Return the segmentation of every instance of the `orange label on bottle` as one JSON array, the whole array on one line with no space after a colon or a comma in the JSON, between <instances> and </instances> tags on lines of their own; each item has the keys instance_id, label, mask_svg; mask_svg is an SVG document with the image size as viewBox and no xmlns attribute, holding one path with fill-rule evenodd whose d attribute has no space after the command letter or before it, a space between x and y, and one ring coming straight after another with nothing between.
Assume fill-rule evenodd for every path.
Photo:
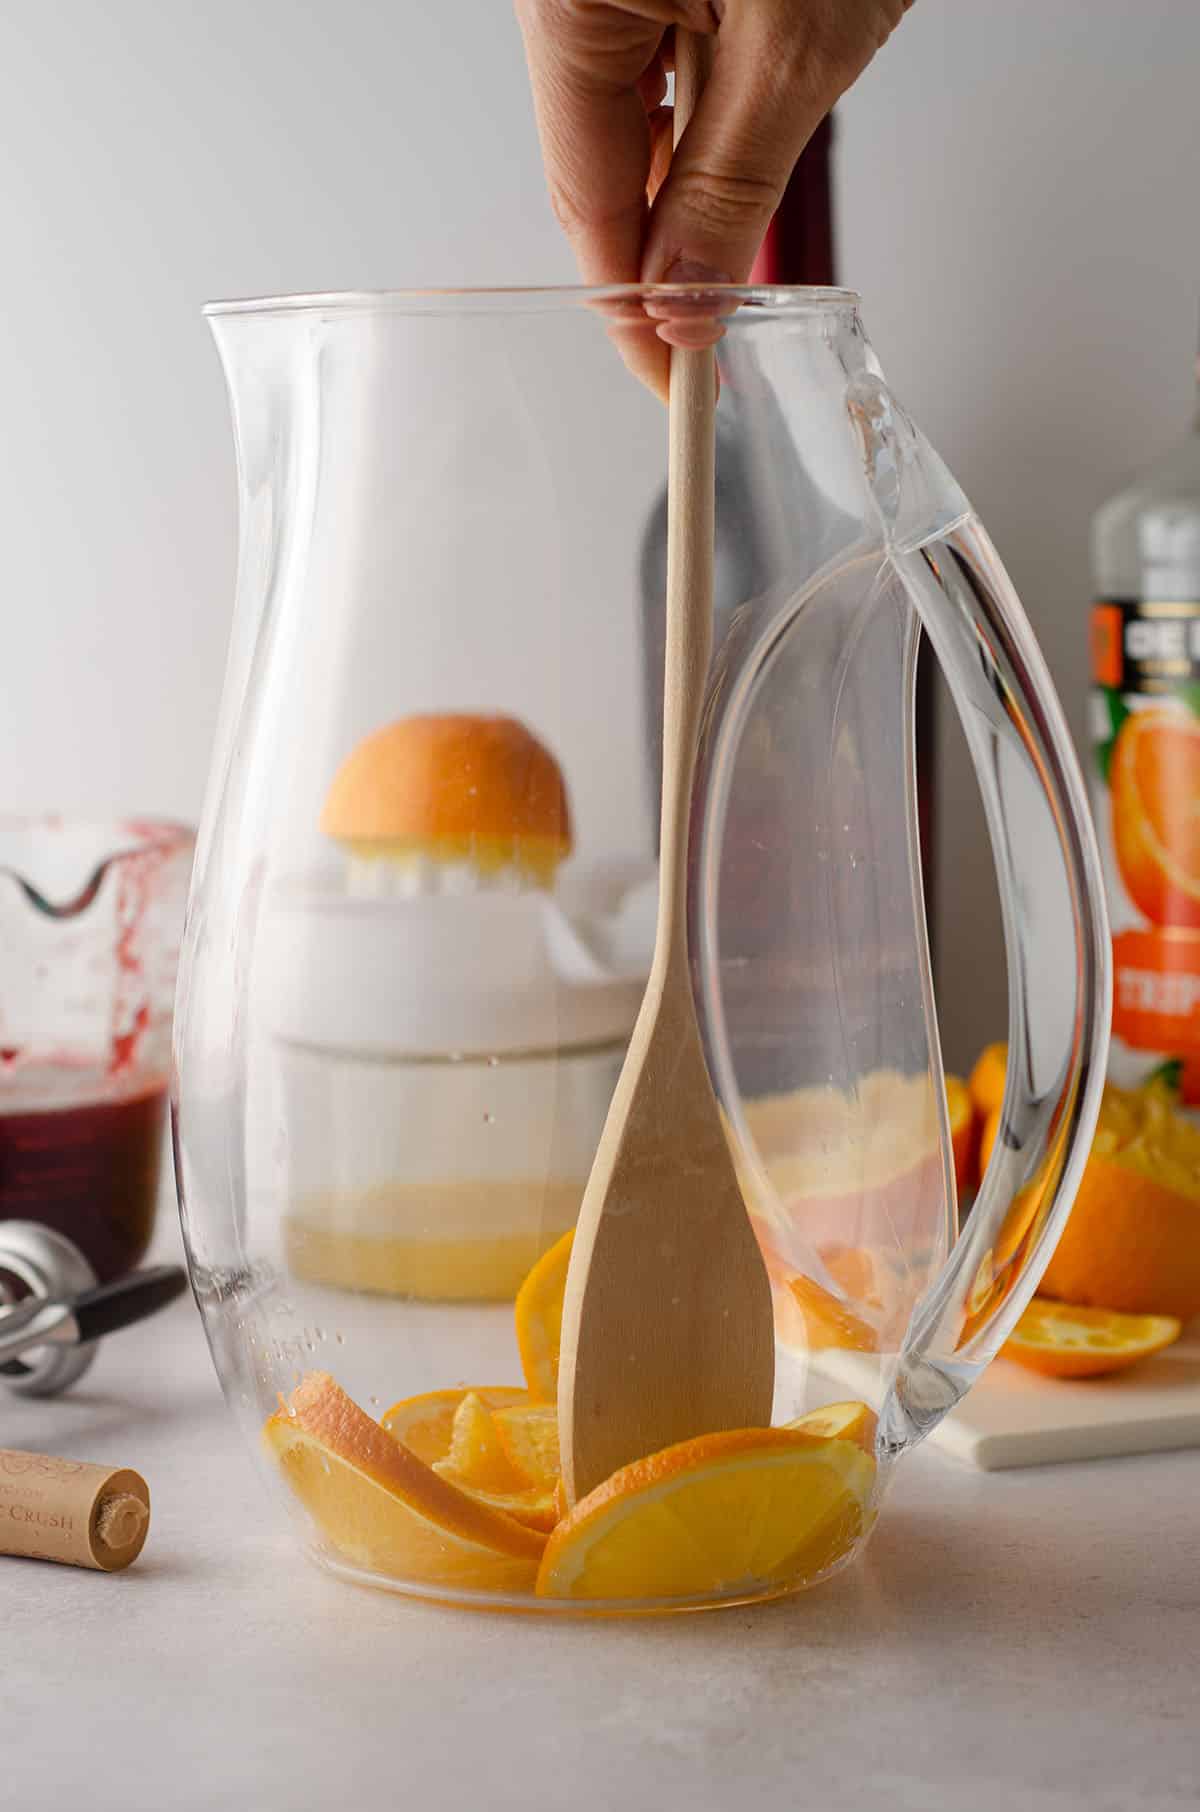
<instances>
[{"instance_id":1,"label":"orange label on bottle","mask_svg":"<svg viewBox=\"0 0 1200 1812\"><path fill-rule=\"evenodd\" d=\"M1091 663L1093 679L1098 686L1120 687L1123 673L1123 629L1124 615L1119 605L1100 603L1093 607L1091 622Z\"/></svg>"},{"instance_id":2,"label":"orange label on bottle","mask_svg":"<svg viewBox=\"0 0 1200 1812\"><path fill-rule=\"evenodd\" d=\"M1113 1033L1133 1048L1183 1056L1200 1050L1200 932L1158 927L1123 931L1113 938L1114 978Z\"/></svg>"},{"instance_id":3,"label":"orange label on bottle","mask_svg":"<svg viewBox=\"0 0 1200 1812\"><path fill-rule=\"evenodd\" d=\"M1114 1044L1126 1047L1120 1059L1122 1080L1133 1080L1144 1052L1148 1075L1160 1062L1200 1057L1200 601L1104 600L1092 607L1091 630L1093 770L1092 791L1114 933Z\"/></svg>"}]
</instances>

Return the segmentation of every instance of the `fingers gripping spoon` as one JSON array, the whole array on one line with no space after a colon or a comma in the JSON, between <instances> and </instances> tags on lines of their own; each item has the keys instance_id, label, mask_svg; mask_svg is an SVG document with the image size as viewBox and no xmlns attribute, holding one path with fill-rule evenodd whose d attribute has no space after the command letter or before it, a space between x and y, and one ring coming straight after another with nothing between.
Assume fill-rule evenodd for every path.
<instances>
[{"instance_id":1,"label":"fingers gripping spoon","mask_svg":"<svg viewBox=\"0 0 1200 1812\"><path fill-rule=\"evenodd\" d=\"M559 1379L559 1417L564 1483L572 1504L623 1465L679 1441L718 1429L769 1424L773 1397L774 1337L769 1284L728 1148L701 1043L688 963L686 880L690 797L712 638L715 362L712 350L675 350L671 354L667 622L660 881L655 953L649 982L584 1195L566 1286ZM700 88L703 41L676 33L676 143Z\"/></svg>"}]
</instances>

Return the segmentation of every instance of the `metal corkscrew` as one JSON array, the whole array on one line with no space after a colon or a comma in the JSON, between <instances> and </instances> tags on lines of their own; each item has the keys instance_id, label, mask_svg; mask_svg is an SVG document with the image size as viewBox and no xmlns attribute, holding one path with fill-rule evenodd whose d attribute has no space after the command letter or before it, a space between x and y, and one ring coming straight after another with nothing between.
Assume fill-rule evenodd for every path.
<instances>
[{"instance_id":1,"label":"metal corkscrew","mask_svg":"<svg viewBox=\"0 0 1200 1812\"><path fill-rule=\"evenodd\" d=\"M94 1361L100 1338L147 1317L179 1296L186 1286L186 1272L178 1265L148 1267L101 1285L88 1261L70 1239L34 1221L0 1221L0 1376L10 1389L27 1396L60 1395L80 1378Z\"/></svg>"}]
</instances>

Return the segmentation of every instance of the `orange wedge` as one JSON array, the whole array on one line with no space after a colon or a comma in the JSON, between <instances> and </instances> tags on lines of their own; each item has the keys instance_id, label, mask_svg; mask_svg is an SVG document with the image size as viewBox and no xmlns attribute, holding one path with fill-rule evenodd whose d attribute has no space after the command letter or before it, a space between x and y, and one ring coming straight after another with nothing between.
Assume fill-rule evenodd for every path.
<instances>
[{"instance_id":1,"label":"orange wedge","mask_svg":"<svg viewBox=\"0 0 1200 1812\"><path fill-rule=\"evenodd\" d=\"M553 1403L556 1399L563 1305L568 1264L573 1240L573 1232L568 1232L549 1249L529 1272L515 1299L515 1319L518 1348L530 1395L536 1401Z\"/></svg>"},{"instance_id":2,"label":"orange wedge","mask_svg":"<svg viewBox=\"0 0 1200 1812\"><path fill-rule=\"evenodd\" d=\"M501 1444L509 1462L525 1483L552 1491L560 1478L561 1468L556 1409L549 1404L528 1404L494 1409L492 1417Z\"/></svg>"},{"instance_id":3,"label":"orange wedge","mask_svg":"<svg viewBox=\"0 0 1200 1812\"><path fill-rule=\"evenodd\" d=\"M531 1589L545 1538L501 1512L481 1503L439 1475L362 1411L327 1373L309 1373L263 1429L265 1448L333 1551L356 1567L443 1588L522 1593Z\"/></svg>"},{"instance_id":4,"label":"orange wedge","mask_svg":"<svg viewBox=\"0 0 1200 1812\"><path fill-rule=\"evenodd\" d=\"M529 1482L514 1468L505 1453L491 1411L475 1391L466 1392L454 1415L449 1450L437 1465L454 1474L459 1482L488 1491L511 1491L523 1489Z\"/></svg>"},{"instance_id":5,"label":"orange wedge","mask_svg":"<svg viewBox=\"0 0 1200 1812\"><path fill-rule=\"evenodd\" d=\"M624 1467L580 1501L549 1538L537 1578L539 1595L593 1601L702 1601L741 1592L753 1596L798 1585L824 1572L851 1550L862 1531L875 1474L873 1462L850 1440L824 1440L796 1430L750 1428L700 1436Z\"/></svg>"},{"instance_id":6,"label":"orange wedge","mask_svg":"<svg viewBox=\"0 0 1200 1812\"><path fill-rule=\"evenodd\" d=\"M1122 1370L1172 1344L1180 1336L1181 1324L1176 1317L1125 1314L1035 1298L1025 1311L1002 1351L1004 1356L1046 1376L1069 1379L1101 1376Z\"/></svg>"},{"instance_id":7,"label":"orange wedge","mask_svg":"<svg viewBox=\"0 0 1200 1812\"><path fill-rule=\"evenodd\" d=\"M821 1438L852 1441L870 1456L874 1454L877 1417L865 1403L858 1401L844 1401L823 1406L789 1422L786 1427Z\"/></svg>"},{"instance_id":8,"label":"orange wedge","mask_svg":"<svg viewBox=\"0 0 1200 1812\"><path fill-rule=\"evenodd\" d=\"M548 1532L558 1519L554 1496L555 1478L546 1483L532 1482L510 1462L503 1447L492 1411L477 1392L466 1392L455 1411L447 1453L433 1462L433 1470L466 1492L478 1502L506 1514L525 1526Z\"/></svg>"},{"instance_id":9,"label":"orange wedge","mask_svg":"<svg viewBox=\"0 0 1200 1812\"><path fill-rule=\"evenodd\" d=\"M380 1419L382 1427L429 1465L446 1457L450 1449L455 1414L468 1394L473 1394L490 1409L528 1403L528 1392L524 1389L493 1386L478 1386L470 1393L464 1388L436 1390L402 1400L391 1406Z\"/></svg>"},{"instance_id":10,"label":"orange wedge","mask_svg":"<svg viewBox=\"0 0 1200 1812\"><path fill-rule=\"evenodd\" d=\"M831 1293L806 1275L794 1274L787 1279L787 1286L803 1318L807 1346L811 1351L834 1348L864 1351L876 1351L878 1343L875 1330Z\"/></svg>"}]
</instances>

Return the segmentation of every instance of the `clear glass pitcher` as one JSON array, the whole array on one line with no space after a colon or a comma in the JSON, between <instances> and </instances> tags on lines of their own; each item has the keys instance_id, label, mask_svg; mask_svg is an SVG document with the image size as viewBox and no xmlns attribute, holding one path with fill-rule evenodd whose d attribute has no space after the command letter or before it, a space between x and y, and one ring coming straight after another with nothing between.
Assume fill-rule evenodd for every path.
<instances>
[{"instance_id":1,"label":"clear glass pitcher","mask_svg":"<svg viewBox=\"0 0 1200 1812\"><path fill-rule=\"evenodd\" d=\"M213 771L197 855L176 1014L176 1172L193 1277L227 1400L307 1548L343 1576L439 1599L546 1608L681 1608L770 1597L816 1581L852 1558L873 1528L893 1466L961 1398L1013 1326L1050 1254L1087 1152L1104 1069L1110 985L1101 886L1080 777L1050 680L1015 595L967 501L886 387L850 292L751 288L336 295L217 305L209 311L231 393L242 495L238 603ZM697 1429L570 1504L559 1478L555 1398L561 1308L574 1222L646 978L654 929L660 724L642 708L662 651L643 629L644 546L666 475L666 412L621 364L620 348L671 314L720 313L718 422L745 478L718 523L718 576L754 575L718 625L694 796L689 879L692 979L708 1064L775 1300L776 1385L772 1428ZM913 678L920 632L929 634L963 718L992 834L1005 925L1011 1008L1004 1133L960 1235L921 895L913 775Z\"/></svg>"},{"instance_id":2,"label":"clear glass pitcher","mask_svg":"<svg viewBox=\"0 0 1200 1812\"><path fill-rule=\"evenodd\" d=\"M103 1281L136 1266L150 1242L158 1196L170 1054L171 1015L193 833L178 824L151 821L97 822L46 815L32 818L0 817L0 1219L39 1220L73 1240Z\"/></svg>"}]
</instances>

